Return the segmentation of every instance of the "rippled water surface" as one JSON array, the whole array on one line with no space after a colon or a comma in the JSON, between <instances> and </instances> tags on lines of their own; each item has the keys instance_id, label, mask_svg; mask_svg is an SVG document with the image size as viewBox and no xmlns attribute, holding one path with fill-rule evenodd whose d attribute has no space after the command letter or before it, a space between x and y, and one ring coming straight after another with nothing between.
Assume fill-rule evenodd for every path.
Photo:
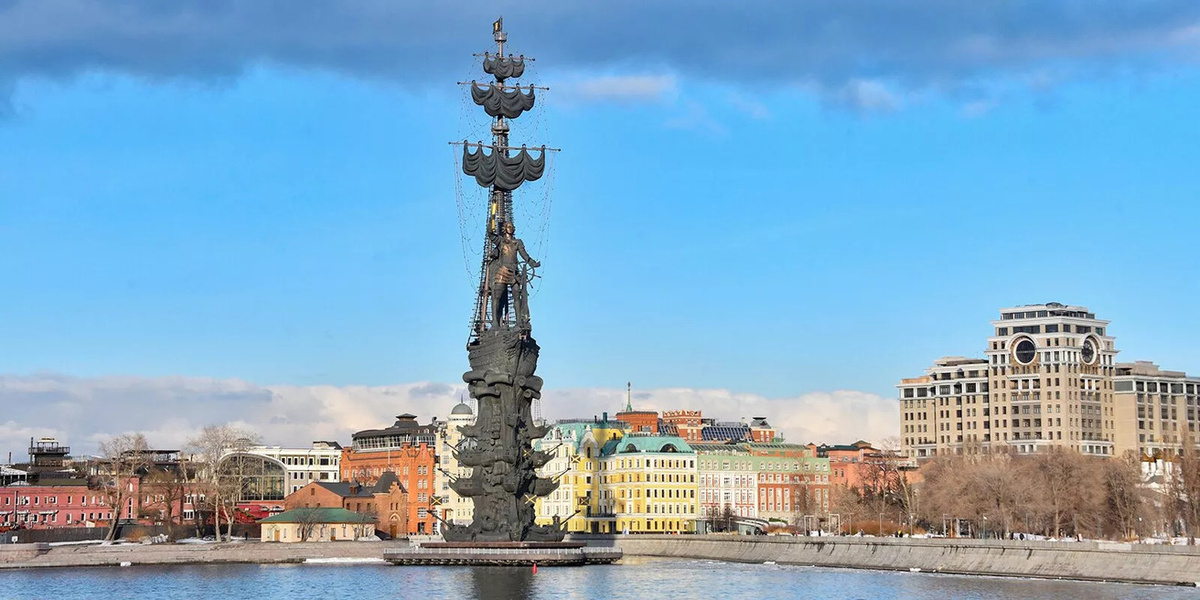
<instances>
[{"instance_id":1,"label":"rippled water surface","mask_svg":"<svg viewBox=\"0 0 1200 600\"><path fill-rule=\"evenodd\" d=\"M402 567L378 565L250 565L53 569L0 572L0 599L49 599L150 598L155 600L244 598L258 600L308 598L352 598L356 600L406 598L435 600L445 598L622 600L645 600L661 598L834 599L878 600L900 598L951 600L996 599L1058 599L1115 600L1199 598L1199 590L1184 588L866 571L766 565L751 565L675 559L626 558L621 565L577 568L542 568L536 575L526 568Z\"/></svg>"}]
</instances>

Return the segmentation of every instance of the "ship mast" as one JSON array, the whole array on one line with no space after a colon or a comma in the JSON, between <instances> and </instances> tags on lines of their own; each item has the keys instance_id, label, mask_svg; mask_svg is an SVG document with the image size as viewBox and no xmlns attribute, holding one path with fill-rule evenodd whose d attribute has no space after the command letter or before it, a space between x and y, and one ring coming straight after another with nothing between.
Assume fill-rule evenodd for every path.
<instances>
[{"instance_id":1,"label":"ship mast","mask_svg":"<svg viewBox=\"0 0 1200 600\"><path fill-rule=\"evenodd\" d=\"M495 251L509 224L514 226L513 191L524 182L539 179L544 171L545 152L554 150L543 146L532 150L541 152L535 159L524 146L518 148L510 146L510 121L534 106L535 90L546 90L535 86L507 85L506 80L520 78L524 71L526 56L504 55L507 36L500 18L493 25L493 38L496 44L497 54L486 53L482 54L484 71L493 76L493 81L483 84L473 81L459 83L470 86L472 99L493 118L490 128L492 136L491 144L463 142L463 173L474 176L481 186L489 188L488 207L480 272L471 329L472 343L488 330L500 326L506 329L519 328L529 329L527 310L506 310L497 316L493 281L489 281L489 276L495 278ZM526 280L512 287L513 296L525 291ZM508 307L523 301L523 297L506 298ZM527 272L521 271L507 276L528 277Z\"/></svg>"},{"instance_id":2,"label":"ship mast","mask_svg":"<svg viewBox=\"0 0 1200 600\"><path fill-rule=\"evenodd\" d=\"M504 223L512 222L512 191L505 192L492 185L489 196L489 208L484 239L483 264L481 271L479 294L477 300L476 320L473 326L473 334L478 335L483 332L488 321L488 296L487 271L488 254L494 238L500 235ZM502 114L494 117L491 127L493 138L493 153L508 147L509 126ZM503 20L501 16L493 25L493 37L497 47L497 56L504 58L504 45L507 40L507 35L503 28ZM502 85L505 79L496 74L497 84Z\"/></svg>"}]
</instances>

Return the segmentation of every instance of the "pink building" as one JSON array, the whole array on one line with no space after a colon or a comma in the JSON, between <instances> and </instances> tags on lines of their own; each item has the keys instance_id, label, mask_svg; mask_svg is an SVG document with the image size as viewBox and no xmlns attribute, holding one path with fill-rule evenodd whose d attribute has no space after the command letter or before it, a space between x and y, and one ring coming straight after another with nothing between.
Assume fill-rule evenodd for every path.
<instances>
[{"instance_id":1,"label":"pink building","mask_svg":"<svg viewBox=\"0 0 1200 600\"><path fill-rule=\"evenodd\" d=\"M113 514L110 507L106 506L102 495L97 491L88 489L83 480L65 482L61 485L15 485L0 487L0 527L39 529L59 527L105 526Z\"/></svg>"}]
</instances>

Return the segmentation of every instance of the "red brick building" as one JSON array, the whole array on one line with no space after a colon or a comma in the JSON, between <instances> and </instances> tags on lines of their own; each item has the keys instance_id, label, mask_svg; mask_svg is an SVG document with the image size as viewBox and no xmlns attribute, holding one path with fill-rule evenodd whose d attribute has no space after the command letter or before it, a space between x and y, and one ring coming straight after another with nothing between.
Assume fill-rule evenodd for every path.
<instances>
[{"instance_id":1,"label":"red brick building","mask_svg":"<svg viewBox=\"0 0 1200 600\"><path fill-rule=\"evenodd\" d=\"M819 514L829 511L829 483L826 479L827 474L823 469L824 461L819 460L812 448L804 445L752 442L743 445L754 459L755 469L758 475L758 516L766 518L780 518L791 521L801 514Z\"/></svg>"},{"instance_id":2,"label":"red brick building","mask_svg":"<svg viewBox=\"0 0 1200 600\"><path fill-rule=\"evenodd\" d=\"M414 414L401 414L390 428L375 430L363 430L352 435L353 444L342 449L340 471L342 482L355 481L373 486L385 472L393 472L407 493L407 527L410 534L421 535L434 533L436 520L432 509L437 495L434 484L437 462L436 441L440 426L435 420L428 425L419 425ZM389 531L388 527L381 527L380 531Z\"/></svg>"},{"instance_id":3,"label":"red brick building","mask_svg":"<svg viewBox=\"0 0 1200 600\"><path fill-rule=\"evenodd\" d=\"M615 419L629 425L629 431L632 432L656 434L659 432L658 423L658 413L655 411L648 411L632 410L630 406L627 409L615 415Z\"/></svg>"},{"instance_id":4,"label":"red brick building","mask_svg":"<svg viewBox=\"0 0 1200 600\"><path fill-rule=\"evenodd\" d=\"M631 398L631 384L627 384L627 404L624 410L615 414L615 419L630 425L629 431L639 433L655 434L659 433L659 417L657 411L636 410L632 407Z\"/></svg>"},{"instance_id":5,"label":"red brick building","mask_svg":"<svg viewBox=\"0 0 1200 600\"><path fill-rule=\"evenodd\" d=\"M701 410L677 410L675 411L664 411L661 419L665 429L682 438L688 443L703 442L702 431L705 426Z\"/></svg>"},{"instance_id":6,"label":"red brick building","mask_svg":"<svg viewBox=\"0 0 1200 600\"><path fill-rule=\"evenodd\" d=\"M395 537L425 533L409 527L409 517L408 495L395 473L386 470L371 486L355 482L312 482L288 496L283 504L288 511L297 508L343 508L361 515L374 517L376 531Z\"/></svg>"},{"instance_id":7,"label":"red brick building","mask_svg":"<svg viewBox=\"0 0 1200 600\"><path fill-rule=\"evenodd\" d=\"M828 458L830 469L830 484L837 486L862 488L862 477L860 471L862 465L872 460L877 460L881 458L880 450L874 449L868 441L860 441L847 445L821 445L809 444L809 448L819 457Z\"/></svg>"},{"instance_id":8,"label":"red brick building","mask_svg":"<svg viewBox=\"0 0 1200 600\"><path fill-rule=\"evenodd\" d=\"M52 485L27 485L19 484L0 487L0 527L38 529L61 527L105 527L112 517L112 510L106 504L102 493L88 488L85 480L68 480ZM137 509L126 508L120 518L130 518L127 513Z\"/></svg>"}]
</instances>

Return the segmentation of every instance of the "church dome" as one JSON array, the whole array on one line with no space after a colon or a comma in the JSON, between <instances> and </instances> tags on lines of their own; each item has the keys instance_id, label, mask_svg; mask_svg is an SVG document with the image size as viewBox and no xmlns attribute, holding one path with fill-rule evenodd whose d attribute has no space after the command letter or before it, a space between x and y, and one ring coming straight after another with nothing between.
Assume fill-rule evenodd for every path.
<instances>
[{"instance_id":1,"label":"church dome","mask_svg":"<svg viewBox=\"0 0 1200 600\"><path fill-rule=\"evenodd\" d=\"M473 415L473 411L469 405L464 402L460 402L451 410L451 415L462 415L471 416Z\"/></svg>"}]
</instances>

